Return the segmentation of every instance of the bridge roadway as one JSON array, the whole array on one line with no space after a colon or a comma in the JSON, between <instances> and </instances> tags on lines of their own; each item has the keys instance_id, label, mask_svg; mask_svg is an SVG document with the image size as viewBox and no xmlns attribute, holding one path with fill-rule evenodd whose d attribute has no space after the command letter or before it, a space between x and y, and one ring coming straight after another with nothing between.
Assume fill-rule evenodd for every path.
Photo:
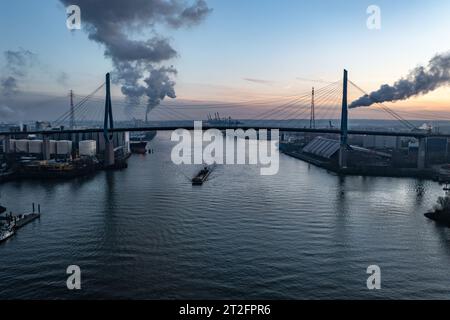
<instances>
[{"instance_id":1,"label":"bridge roadway","mask_svg":"<svg viewBox=\"0 0 450 320\"><path fill-rule=\"evenodd\" d=\"M342 130L338 129L316 128L317 129L293 127L252 125L233 125L221 126L202 124L202 130L215 129L230 129L234 130L241 129L245 130L249 129L253 129L257 130L262 129L279 129L280 131L289 132L319 133L326 134L340 134ZM348 135L361 135L384 136L396 136L405 137L424 138L435 137L450 138L450 134L445 134L408 131L403 132L385 131L355 130L348 130ZM172 131L178 129L194 130L194 124L191 125L163 126L156 126L123 128L117 127L119 128L108 129L109 132L127 132L164 131ZM86 129L75 129L27 131L26 134L39 134L49 136L59 134L86 133L96 133L103 132L103 128L88 128ZM21 134L25 132L8 132L0 132L0 136L9 136Z\"/></svg>"}]
</instances>

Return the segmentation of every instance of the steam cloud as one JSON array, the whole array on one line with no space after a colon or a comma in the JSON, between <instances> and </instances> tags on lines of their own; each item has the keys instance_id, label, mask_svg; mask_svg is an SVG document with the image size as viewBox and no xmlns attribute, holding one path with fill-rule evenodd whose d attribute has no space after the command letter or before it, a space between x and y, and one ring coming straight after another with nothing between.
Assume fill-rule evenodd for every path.
<instances>
[{"instance_id":1,"label":"steam cloud","mask_svg":"<svg viewBox=\"0 0 450 320\"><path fill-rule=\"evenodd\" d=\"M129 105L137 104L143 97L147 97L147 113L161 102L166 97L175 98L175 82L171 79L177 72L173 66L161 66L161 63L169 60L177 56L176 50L170 45L169 40L158 35L155 29L155 25L162 24L174 28L189 27L200 23L211 11L204 0L196 0L192 4L181 0L136 0L124 2L123 0L59 0L66 6L74 4L79 6L81 10L82 27L88 32L89 39L101 44L105 47L104 55L112 60L115 70L113 79L121 85L121 91L126 97ZM149 32L153 35L148 39L131 38L129 34L133 31L141 35L145 32Z\"/></svg>"},{"instance_id":2,"label":"steam cloud","mask_svg":"<svg viewBox=\"0 0 450 320\"><path fill-rule=\"evenodd\" d=\"M380 103L390 101L404 100L413 96L426 94L442 86L450 84L450 52L434 56L430 61L427 67L419 66L412 70L406 77L399 80L391 86L386 84L382 85L379 90L373 92L368 95L363 96L351 103L350 108L369 106L375 103Z\"/></svg>"},{"instance_id":3,"label":"steam cloud","mask_svg":"<svg viewBox=\"0 0 450 320\"><path fill-rule=\"evenodd\" d=\"M62 71L57 74L56 79L57 83L63 86L67 86L69 78L69 75L65 72Z\"/></svg>"},{"instance_id":4,"label":"steam cloud","mask_svg":"<svg viewBox=\"0 0 450 320\"><path fill-rule=\"evenodd\" d=\"M2 79L1 82L2 95L9 98L10 97L14 96L18 92L18 88L17 81L14 77L10 76L9 77Z\"/></svg>"},{"instance_id":5,"label":"steam cloud","mask_svg":"<svg viewBox=\"0 0 450 320\"><path fill-rule=\"evenodd\" d=\"M26 77L30 68L36 63L37 59L37 55L30 51L21 48L16 51L8 50L4 52L4 55L6 63L5 73L10 74L0 80L0 94L5 97L9 98L17 94L19 90L19 86L18 81Z\"/></svg>"}]
</instances>

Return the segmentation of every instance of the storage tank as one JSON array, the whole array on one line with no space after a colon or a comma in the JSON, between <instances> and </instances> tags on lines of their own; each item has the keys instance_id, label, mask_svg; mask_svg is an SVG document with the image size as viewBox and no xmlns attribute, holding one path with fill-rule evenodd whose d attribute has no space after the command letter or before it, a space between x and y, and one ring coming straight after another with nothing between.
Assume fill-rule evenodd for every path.
<instances>
[{"instance_id":1,"label":"storage tank","mask_svg":"<svg viewBox=\"0 0 450 320\"><path fill-rule=\"evenodd\" d=\"M39 154L42 153L43 145L43 141L41 140L31 140L30 139L28 149L29 147L29 153L35 154Z\"/></svg>"},{"instance_id":2,"label":"storage tank","mask_svg":"<svg viewBox=\"0 0 450 320\"><path fill-rule=\"evenodd\" d=\"M72 150L72 141L66 140L62 140L60 141L56 141L56 154L59 155L67 155L71 154Z\"/></svg>"},{"instance_id":3,"label":"storage tank","mask_svg":"<svg viewBox=\"0 0 450 320\"><path fill-rule=\"evenodd\" d=\"M130 134L129 132L125 132L124 138L125 142L124 146L125 146L126 153L130 153L131 152L130 149Z\"/></svg>"},{"instance_id":4,"label":"storage tank","mask_svg":"<svg viewBox=\"0 0 450 320\"><path fill-rule=\"evenodd\" d=\"M95 156L96 154L96 141L94 140L85 140L79 142L79 152L80 156Z\"/></svg>"},{"instance_id":5,"label":"storage tank","mask_svg":"<svg viewBox=\"0 0 450 320\"><path fill-rule=\"evenodd\" d=\"M50 155L55 155L56 153L56 140L51 140L49 141L50 147Z\"/></svg>"},{"instance_id":6,"label":"storage tank","mask_svg":"<svg viewBox=\"0 0 450 320\"><path fill-rule=\"evenodd\" d=\"M28 147L29 143L29 140L21 139L20 140L16 140L15 145L15 152L18 153L29 153Z\"/></svg>"},{"instance_id":7,"label":"storage tank","mask_svg":"<svg viewBox=\"0 0 450 320\"><path fill-rule=\"evenodd\" d=\"M9 139L9 153L15 153L15 144L16 140L14 139ZM3 149L6 153L7 146L6 145L8 142L8 140L6 139L4 140L3 141Z\"/></svg>"}]
</instances>

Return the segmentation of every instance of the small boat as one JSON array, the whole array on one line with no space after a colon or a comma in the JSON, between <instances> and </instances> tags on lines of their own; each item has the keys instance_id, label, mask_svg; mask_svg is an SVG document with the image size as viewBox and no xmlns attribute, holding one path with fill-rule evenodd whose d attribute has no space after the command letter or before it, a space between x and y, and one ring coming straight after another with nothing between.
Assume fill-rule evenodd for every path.
<instances>
[{"instance_id":1,"label":"small boat","mask_svg":"<svg viewBox=\"0 0 450 320\"><path fill-rule=\"evenodd\" d=\"M13 215L11 212L5 216L0 216L0 242L4 241L14 235L17 230L36 219L40 218L40 204L38 204L38 212L35 212L35 203L32 204L33 211L32 213L26 214ZM6 208L0 205L0 213L6 212Z\"/></svg>"},{"instance_id":2,"label":"small boat","mask_svg":"<svg viewBox=\"0 0 450 320\"><path fill-rule=\"evenodd\" d=\"M445 226L450 227L450 215L449 213L442 210L434 210L436 211L431 211L424 214L425 217L438 223Z\"/></svg>"},{"instance_id":3,"label":"small boat","mask_svg":"<svg viewBox=\"0 0 450 320\"><path fill-rule=\"evenodd\" d=\"M192 185L202 185L207 179L211 173L212 170L208 167L206 166L196 174L192 179Z\"/></svg>"},{"instance_id":4,"label":"small boat","mask_svg":"<svg viewBox=\"0 0 450 320\"><path fill-rule=\"evenodd\" d=\"M9 238L15 234L15 230L14 225L10 224L5 224L0 227L0 242L4 241Z\"/></svg>"}]
</instances>

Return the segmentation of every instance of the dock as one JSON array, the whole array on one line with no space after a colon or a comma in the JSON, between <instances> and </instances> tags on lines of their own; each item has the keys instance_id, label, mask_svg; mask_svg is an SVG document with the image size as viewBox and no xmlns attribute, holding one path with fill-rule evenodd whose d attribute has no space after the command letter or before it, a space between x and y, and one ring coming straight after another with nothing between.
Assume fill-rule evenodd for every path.
<instances>
[{"instance_id":1,"label":"dock","mask_svg":"<svg viewBox=\"0 0 450 320\"><path fill-rule=\"evenodd\" d=\"M15 224L14 229L17 230L23 227L27 224L39 218L40 218L40 213L32 213L28 214L23 214L16 216L15 217Z\"/></svg>"},{"instance_id":2,"label":"dock","mask_svg":"<svg viewBox=\"0 0 450 320\"><path fill-rule=\"evenodd\" d=\"M1 221L5 221L4 223L0 223L0 225L4 226L9 227L10 235L11 237L15 232L15 231L22 228L33 221L40 218L41 214L40 209L40 204L37 205L37 213L35 210L35 205L33 202L32 207L32 213L27 213L15 215L11 214L13 213L6 214L6 216L0 218ZM2 213L6 212L6 208L2 207L0 211Z\"/></svg>"}]
</instances>

